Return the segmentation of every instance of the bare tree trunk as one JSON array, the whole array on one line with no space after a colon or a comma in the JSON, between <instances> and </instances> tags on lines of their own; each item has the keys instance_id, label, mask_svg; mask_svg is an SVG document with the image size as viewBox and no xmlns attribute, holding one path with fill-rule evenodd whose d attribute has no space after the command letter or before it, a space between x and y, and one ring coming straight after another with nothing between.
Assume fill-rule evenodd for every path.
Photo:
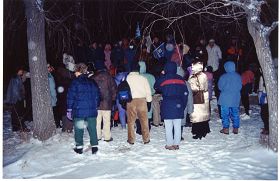
<instances>
[{"instance_id":1,"label":"bare tree trunk","mask_svg":"<svg viewBox=\"0 0 280 181\"><path fill-rule=\"evenodd\" d=\"M269 143L269 147L273 150L277 152L278 150L278 81L274 64L271 53L269 40L269 36L271 31L267 31L266 28L268 28L257 22L251 21L257 16L252 13L248 13L248 19L247 24L249 32L253 39L256 49L257 54L263 73L265 83L268 96L269 114Z\"/></svg>"},{"instance_id":2,"label":"bare tree trunk","mask_svg":"<svg viewBox=\"0 0 280 181\"><path fill-rule=\"evenodd\" d=\"M32 102L34 126L33 136L38 139L44 141L51 137L55 132L55 125L53 113L51 105L50 89L49 88L47 66L46 58L45 37L45 17L43 9L43 0L24 0L25 6L25 12L27 20L27 37L28 47L29 63L31 78Z\"/></svg>"}]
</instances>

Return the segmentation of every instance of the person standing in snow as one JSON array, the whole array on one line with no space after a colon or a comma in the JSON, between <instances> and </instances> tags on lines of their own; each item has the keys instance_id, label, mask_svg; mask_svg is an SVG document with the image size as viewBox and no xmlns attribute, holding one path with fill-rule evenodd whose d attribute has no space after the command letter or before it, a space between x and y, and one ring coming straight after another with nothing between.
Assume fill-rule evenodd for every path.
<instances>
[{"instance_id":1,"label":"person standing in snow","mask_svg":"<svg viewBox=\"0 0 280 181\"><path fill-rule=\"evenodd\" d=\"M212 99L213 91L213 68L211 66L207 66L206 68L205 66L205 71L204 73L206 74L208 82L208 87L209 97L209 101L213 100Z\"/></svg>"},{"instance_id":2,"label":"person standing in snow","mask_svg":"<svg viewBox=\"0 0 280 181\"><path fill-rule=\"evenodd\" d=\"M57 68L54 75L56 81L57 89L57 101L58 117L61 121L62 119L62 132L72 132L73 130L73 122L67 118L67 114L66 116L67 110L67 95L68 89L71 83L75 76L73 72L74 70L72 66L69 65L74 65L74 61L72 58L72 63L66 60L60 63Z\"/></svg>"},{"instance_id":3,"label":"person standing in snow","mask_svg":"<svg viewBox=\"0 0 280 181\"><path fill-rule=\"evenodd\" d=\"M262 130L261 134L265 134L268 135L269 133L269 112L267 98L267 93L264 81L263 75L261 74L259 85L259 92L258 96L259 100L259 104L261 107L261 112L260 112L262 120L264 124L264 128Z\"/></svg>"},{"instance_id":4,"label":"person standing in snow","mask_svg":"<svg viewBox=\"0 0 280 181\"><path fill-rule=\"evenodd\" d=\"M208 58L207 65L212 67L213 68L213 72L216 72L218 70L220 62L222 58L222 53L220 48L216 43L215 45L215 40L210 38L209 43L206 47L206 49L208 53Z\"/></svg>"},{"instance_id":5,"label":"person standing in snow","mask_svg":"<svg viewBox=\"0 0 280 181\"><path fill-rule=\"evenodd\" d=\"M241 76L242 80L241 100L243 105L245 109L245 113L240 116L242 120L246 120L250 119L250 115L249 110L250 108L249 95L252 91L254 79L254 74L251 67L250 67L245 71L243 72Z\"/></svg>"},{"instance_id":6,"label":"person standing in snow","mask_svg":"<svg viewBox=\"0 0 280 181\"><path fill-rule=\"evenodd\" d=\"M115 105L116 96L117 90L117 86L113 78L109 73L106 68L103 60L97 60L95 64L95 69L96 67L97 71L93 78L97 84L101 92L101 100L100 105L98 109L97 124L97 128L96 126L98 138L100 141L102 137L102 133L101 124L103 120L103 129L104 141L109 142L113 140L111 136L110 126L111 122L111 114L112 106Z\"/></svg>"},{"instance_id":7,"label":"person standing in snow","mask_svg":"<svg viewBox=\"0 0 280 181\"><path fill-rule=\"evenodd\" d=\"M164 70L164 74L160 78L156 80L154 87L157 91L161 92L163 99L161 105L161 117L164 119L166 135L166 144L165 148L169 150L175 150L179 149L179 146L181 138L181 121L184 117L184 111L187 104L188 92L186 84L182 76L176 74L177 70L177 64L174 62L166 62ZM172 133L174 127L174 138Z\"/></svg>"},{"instance_id":8,"label":"person standing in snow","mask_svg":"<svg viewBox=\"0 0 280 181\"><path fill-rule=\"evenodd\" d=\"M119 102L118 96L116 99L116 103L118 110L119 114L119 118L121 125L122 129L125 129L126 127L126 111ZM117 75L115 77L115 81L117 85L118 86L121 82L125 80L128 74L128 72L125 72L125 68L122 66L118 66L117 71Z\"/></svg>"},{"instance_id":9,"label":"person standing in snow","mask_svg":"<svg viewBox=\"0 0 280 181\"><path fill-rule=\"evenodd\" d=\"M134 63L132 67L132 71L128 74L127 79L128 84L130 88L132 97L132 101L127 103L127 112L128 134L128 138L127 142L130 144L134 144L135 140L135 134L134 127L136 119L137 118L139 118L141 126L142 137L144 144L148 144L150 141L150 137L148 123L148 110L150 110L151 104L152 99L151 90L148 80L146 78L139 74L140 68L139 64L138 63Z\"/></svg>"},{"instance_id":10,"label":"person standing in snow","mask_svg":"<svg viewBox=\"0 0 280 181\"><path fill-rule=\"evenodd\" d=\"M154 87L155 81L155 77L151 74L146 72L146 63L143 61L139 61L140 69L140 75L141 75L147 79L149 83L151 90L152 97L155 93ZM149 123L148 121L149 131L151 128L152 116L153 112L152 114L152 110L151 107L148 111L148 117ZM136 128L136 133L141 134L139 135L143 134L141 132L141 125L139 120L137 118L136 122L137 130Z\"/></svg>"},{"instance_id":11,"label":"person standing in snow","mask_svg":"<svg viewBox=\"0 0 280 181\"><path fill-rule=\"evenodd\" d=\"M209 122L210 118L209 103L208 83L207 76L202 72L203 70L203 63L198 59L197 59L193 62L192 67L192 73L188 81L190 84L192 90L193 96L194 111L190 115L190 119L192 123L192 129L193 139L200 139L210 133Z\"/></svg>"},{"instance_id":12,"label":"person standing in snow","mask_svg":"<svg viewBox=\"0 0 280 181\"><path fill-rule=\"evenodd\" d=\"M20 131L29 132L30 130L26 127L24 123L25 119L24 113L25 111L24 107L25 91L22 78L24 73L24 68L20 67L16 69L16 75L13 76L10 81L8 86L6 98L5 103L11 104L12 106L11 117L12 131Z\"/></svg>"},{"instance_id":13,"label":"person standing in snow","mask_svg":"<svg viewBox=\"0 0 280 181\"><path fill-rule=\"evenodd\" d=\"M235 70L235 66L234 62L230 61L228 61L224 64L224 68L226 72L226 73L221 76L218 83L218 86L221 92L218 102L219 105L221 105L221 112L223 129L220 132L224 134L229 134L230 118L232 119L233 123L233 132L234 134L238 134L238 129L240 125L239 111L240 97L240 91L242 87L242 84L241 77Z\"/></svg>"},{"instance_id":14,"label":"person standing in snow","mask_svg":"<svg viewBox=\"0 0 280 181\"><path fill-rule=\"evenodd\" d=\"M57 108L57 101L56 84L54 78L52 74L52 73L54 70L54 68L49 64L47 64L48 74L48 78L50 91L51 99L51 103L53 111L54 118L56 126L56 128L61 128L60 121L60 120L57 113L58 113Z\"/></svg>"},{"instance_id":15,"label":"person standing in snow","mask_svg":"<svg viewBox=\"0 0 280 181\"><path fill-rule=\"evenodd\" d=\"M97 84L92 80L87 77L87 66L82 63L76 64L75 73L76 78L72 82L68 90L67 99L67 116L71 121L73 118L74 124L74 130L75 134L74 134L76 146L74 149L75 153L82 154L83 152L83 142L84 126L86 125L89 133L90 139L90 143L92 150L92 154L95 154L98 150L98 143L96 129L96 125L97 109L100 103L100 93Z\"/></svg>"},{"instance_id":16,"label":"person standing in snow","mask_svg":"<svg viewBox=\"0 0 280 181\"><path fill-rule=\"evenodd\" d=\"M185 79L186 87L187 85L188 94L188 98L187 105L184 111L184 117L181 122L181 141L184 140L183 136L183 129L185 125L190 124L189 117L190 114L193 113L194 108L193 103L193 96L190 84L189 83L187 80L189 79L189 73L188 71L184 71L182 67L177 67L177 74L181 76ZM173 134L174 136L174 132L173 130Z\"/></svg>"}]
</instances>

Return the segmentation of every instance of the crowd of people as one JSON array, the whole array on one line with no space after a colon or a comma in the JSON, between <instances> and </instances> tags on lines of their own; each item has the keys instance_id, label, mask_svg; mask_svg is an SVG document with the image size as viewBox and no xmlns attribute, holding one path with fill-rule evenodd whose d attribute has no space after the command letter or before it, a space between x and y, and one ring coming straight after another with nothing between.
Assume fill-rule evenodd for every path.
<instances>
[{"instance_id":1,"label":"crowd of people","mask_svg":"<svg viewBox=\"0 0 280 181\"><path fill-rule=\"evenodd\" d=\"M180 141L184 140L182 133L185 126L192 127L193 139L201 139L210 133L209 123L211 112L211 100L216 97L219 116L222 121L222 128L220 132L224 134L229 134L230 120L232 120L233 133L238 134L240 119L250 119L250 112L249 95L252 91L255 78L253 66L246 64L242 50L238 45L238 39L234 38L224 54L213 38L207 42L203 39L199 39L198 43L191 47L183 43L177 43L172 35L167 35L165 41L161 42L158 37L153 37L152 41L137 39L130 39L125 38L112 46L109 42L104 45L94 41L89 47L84 47L80 41L71 56L69 52L63 53L63 60L58 66L54 67L48 64L48 76L51 99L56 127L61 128L63 132L74 132L76 146L74 152L81 154L83 150L83 143L84 125L86 125L90 136L90 142L93 154L98 151L98 141L102 140L107 142L114 141L110 130L119 123L123 130L127 130L128 134L127 142L132 145L135 143L136 133L142 135L143 143L147 145L150 141L150 133L152 127L165 126L166 142L165 148L169 150L179 150ZM5 102L12 105L12 123L13 131L30 131L23 122L28 119L32 121L32 105L29 75L21 66L10 81ZM262 134L268 134L269 130L268 121L268 108L266 90L262 75L259 84L259 103L261 107L261 117L264 123ZM245 113L240 115L240 99L245 109Z\"/></svg>"}]
</instances>

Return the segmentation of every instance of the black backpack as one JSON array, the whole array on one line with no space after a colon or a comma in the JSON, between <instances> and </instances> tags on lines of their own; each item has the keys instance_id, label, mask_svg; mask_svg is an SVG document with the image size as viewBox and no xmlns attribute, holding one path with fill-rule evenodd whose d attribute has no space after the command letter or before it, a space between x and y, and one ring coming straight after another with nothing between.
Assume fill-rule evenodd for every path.
<instances>
[{"instance_id":1,"label":"black backpack","mask_svg":"<svg viewBox=\"0 0 280 181\"><path fill-rule=\"evenodd\" d=\"M119 101L119 102L124 109L126 109L126 105L127 103L132 101L132 99L131 90L129 85L125 78L118 86L117 96Z\"/></svg>"}]
</instances>

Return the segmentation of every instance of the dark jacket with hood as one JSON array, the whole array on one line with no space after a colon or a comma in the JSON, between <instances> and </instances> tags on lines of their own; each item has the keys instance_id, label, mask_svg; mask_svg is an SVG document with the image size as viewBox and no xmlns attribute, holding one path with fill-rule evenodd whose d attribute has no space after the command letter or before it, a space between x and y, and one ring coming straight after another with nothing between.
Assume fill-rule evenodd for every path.
<instances>
[{"instance_id":1,"label":"dark jacket with hood","mask_svg":"<svg viewBox=\"0 0 280 181\"><path fill-rule=\"evenodd\" d=\"M224 64L224 68L226 72L226 73L221 76L218 83L218 87L221 92L220 95L218 102L218 104L222 106L233 107L239 107L240 101L240 93L242 86L241 76L237 73L235 71L235 66L234 62L230 61L229 61Z\"/></svg>"},{"instance_id":2,"label":"dark jacket with hood","mask_svg":"<svg viewBox=\"0 0 280 181\"><path fill-rule=\"evenodd\" d=\"M187 104L188 90L184 79L180 76L176 74L177 70L177 66L175 62L167 62L164 69L165 73L165 74L158 79L157 79L155 84L154 86L155 90L161 92L163 97L163 100L161 104L161 117L164 119L183 119L184 117L184 110Z\"/></svg>"}]
</instances>

